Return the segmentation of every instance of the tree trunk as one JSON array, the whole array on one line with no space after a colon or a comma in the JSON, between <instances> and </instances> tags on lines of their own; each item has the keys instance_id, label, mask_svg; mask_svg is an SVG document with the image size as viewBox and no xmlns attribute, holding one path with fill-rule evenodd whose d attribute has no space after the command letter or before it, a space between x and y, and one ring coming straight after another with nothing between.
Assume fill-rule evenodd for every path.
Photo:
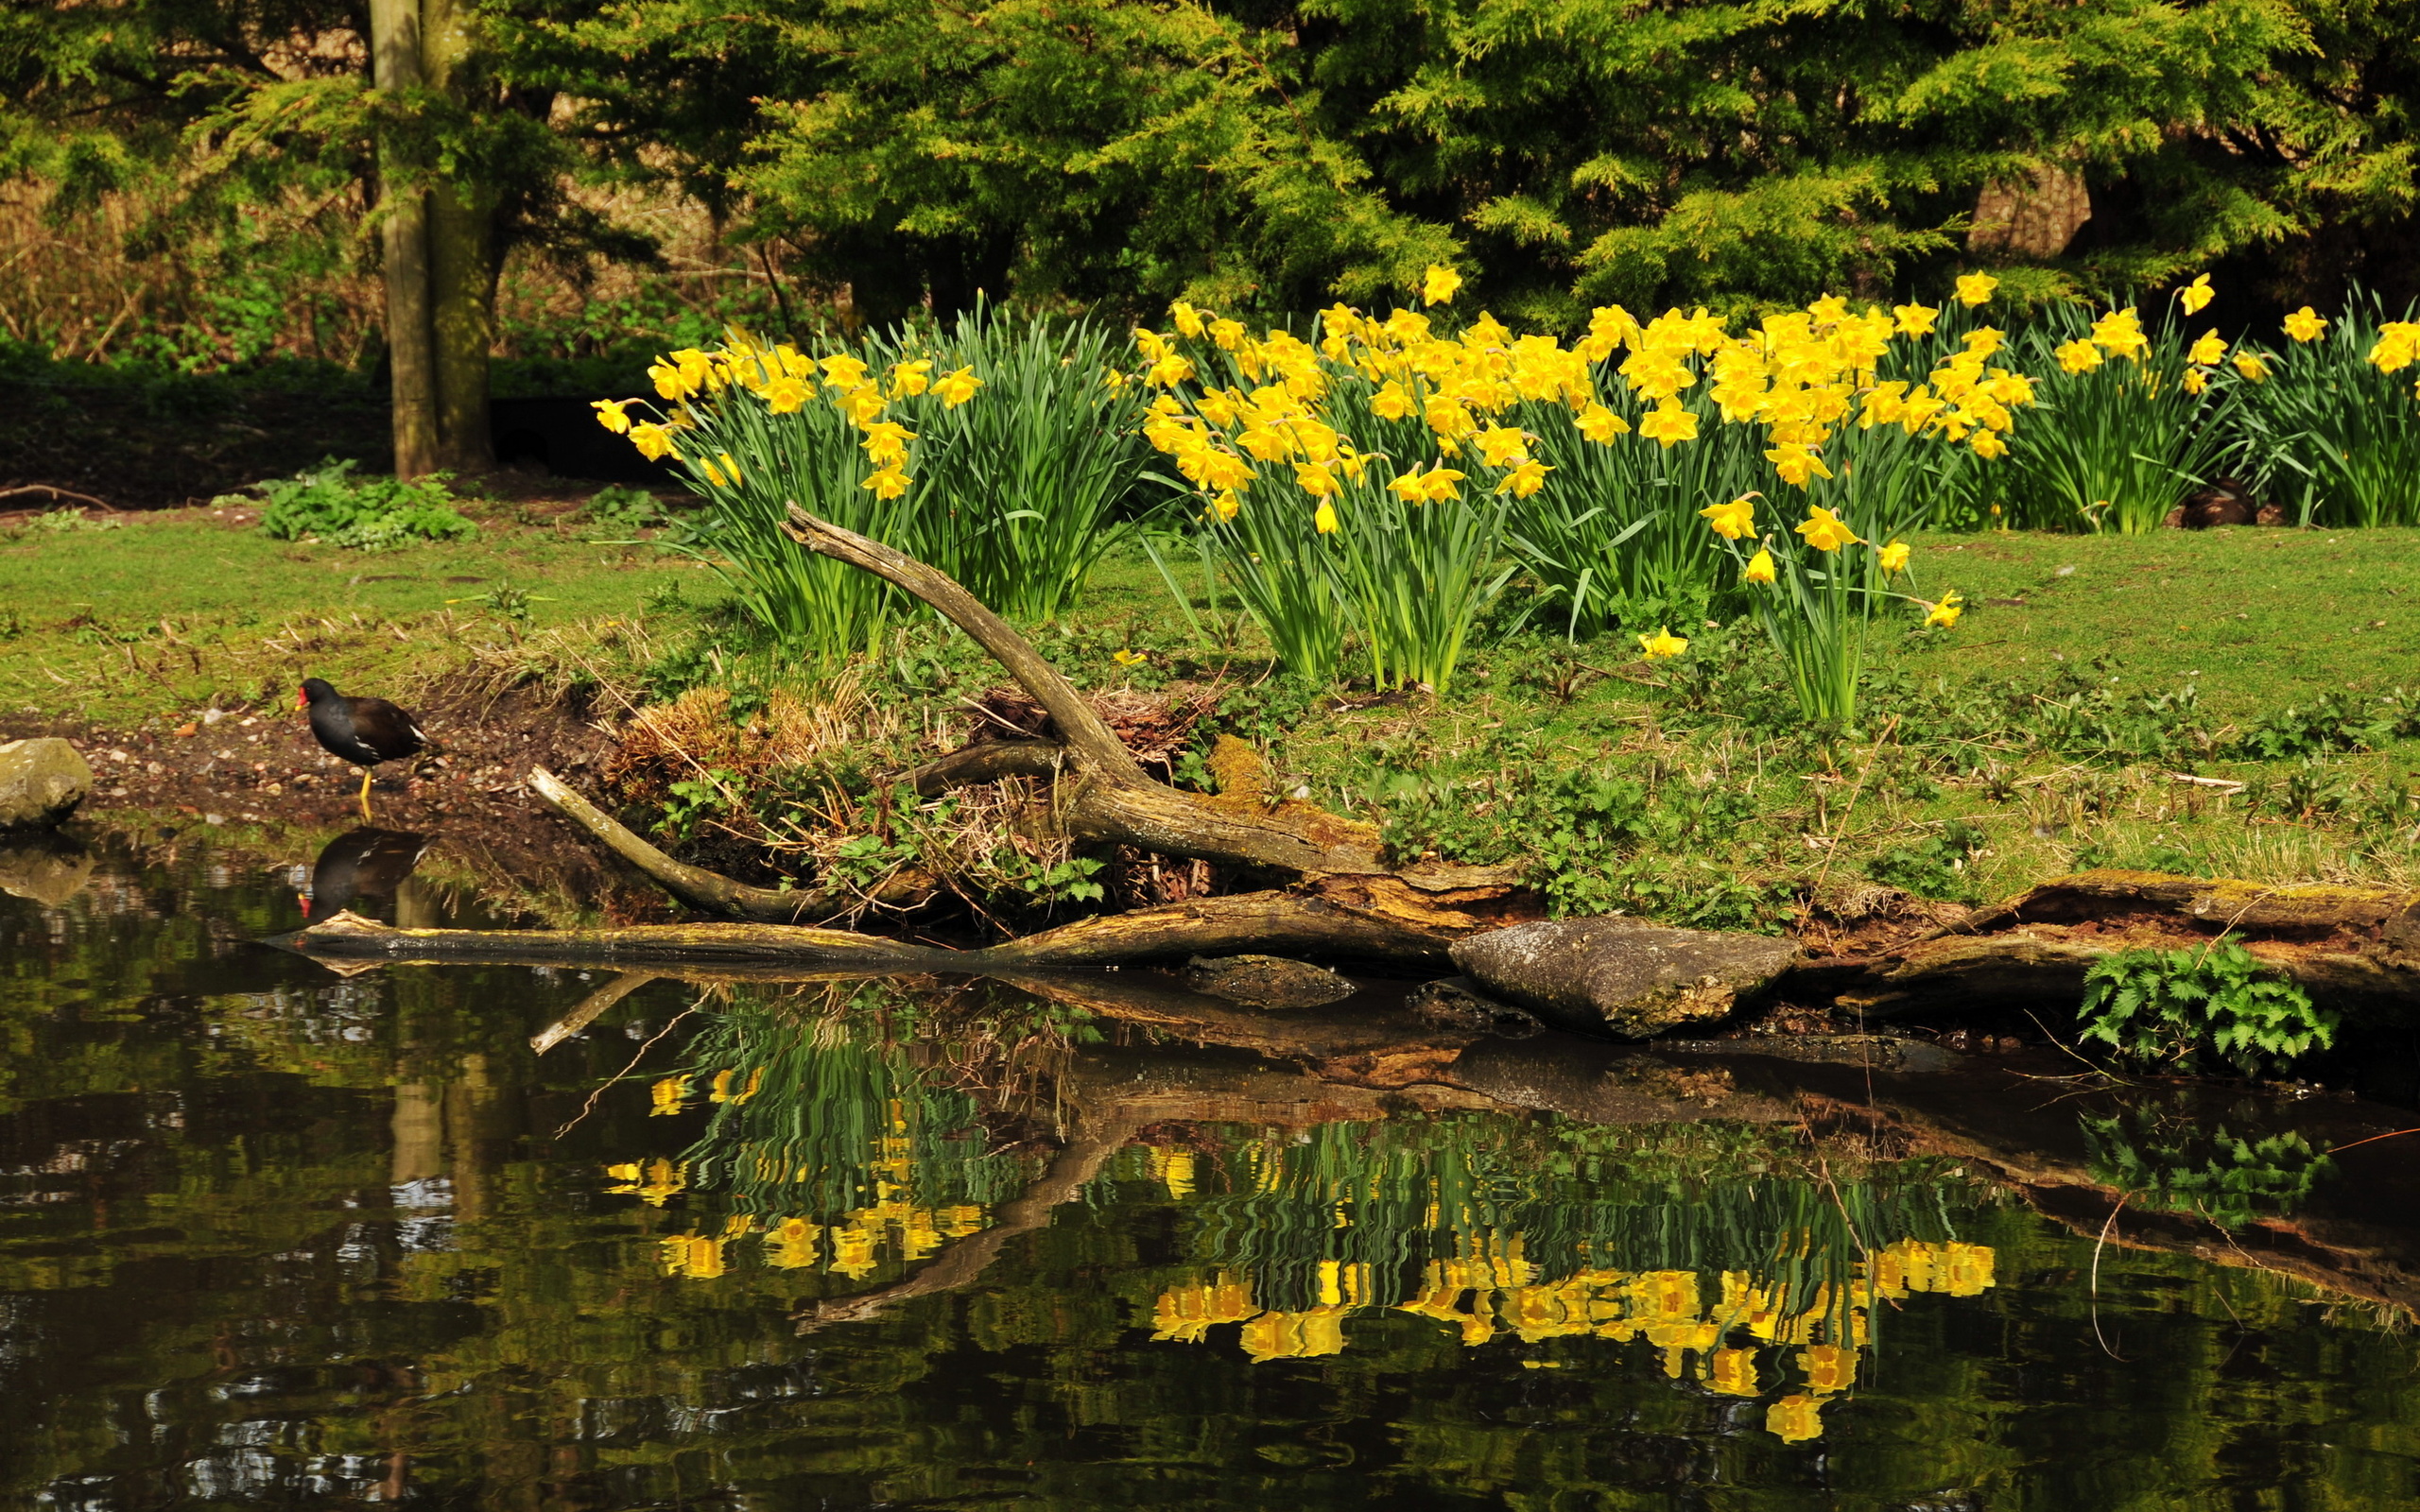
<instances>
[{"instance_id":1,"label":"tree trunk","mask_svg":"<svg viewBox=\"0 0 2420 1512\"><path fill-rule=\"evenodd\" d=\"M418 477L441 466L436 390L435 342L431 302L428 196L422 188L398 186L412 177L393 147L379 154L382 185L380 236L387 309L386 329L389 359L394 472L401 478ZM374 86L391 92L415 89L424 82L420 9L415 0L372 0L372 16Z\"/></svg>"},{"instance_id":2,"label":"tree trunk","mask_svg":"<svg viewBox=\"0 0 2420 1512\"><path fill-rule=\"evenodd\" d=\"M493 346L493 302L497 278L493 195L476 183L442 182L428 195L428 282L433 340L433 386L439 456L441 467L458 472L482 472L494 465L489 416L489 361ZM464 0L421 0L423 66L429 88L460 97L472 84L475 17Z\"/></svg>"}]
</instances>

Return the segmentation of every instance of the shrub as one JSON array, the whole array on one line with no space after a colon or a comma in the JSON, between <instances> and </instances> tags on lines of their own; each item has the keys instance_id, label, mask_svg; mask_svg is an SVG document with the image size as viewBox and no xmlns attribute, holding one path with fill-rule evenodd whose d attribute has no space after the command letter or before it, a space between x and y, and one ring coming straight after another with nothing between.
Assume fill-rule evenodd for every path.
<instances>
[{"instance_id":1,"label":"shrub","mask_svg":"<svg viewBox=\"0 0 2420 1512\"><path fill-rule=\"evenodd\" d=\"M265 499L259 526L274 539L296 541L314 539L341 547L373 551L413 542L459 539L475 534L477 526L455 508L443 473L409 481L382 476L355 477L354 461L328 458L316 469L255 485Z\"/></svg>"},{"instance_id":2,"label":"shrub","mask_svg":"<svg viewBox=\"0 0 2420 1512\"><path fill-rule=\"evenodd\" d=\"M2081 1040L2103 1041L2125 1059L2192 1073L2205 1055L2214 1055L2248 1077L2272 1067L2284 1068L2311 1049L2332 1046L2338 1016L2315 1006L2297 985L2276 976L2239 944L2221 943L2204 949L2120 952L2095 963L2086 972Z\"/></svg>"}]
</instances>

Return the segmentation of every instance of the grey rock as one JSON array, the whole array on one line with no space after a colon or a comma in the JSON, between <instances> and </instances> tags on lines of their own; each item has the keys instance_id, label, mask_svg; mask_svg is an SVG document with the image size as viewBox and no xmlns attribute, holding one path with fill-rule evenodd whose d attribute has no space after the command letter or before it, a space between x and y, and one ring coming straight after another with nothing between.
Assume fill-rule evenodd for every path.
<instances>
[{"instance_id":1,"label":"grey rock","mask_svg":"<svg viewBox=\"0 0 2420 1512\"><path fill-rule=\"evenodd\" d=\"M1738 999L1765 986L1796 957L1794 942L1769 936L1668 928L1620 915L1515 925L1465 938L1452 946L1452 960L1481 992L1528 1008L1550 1026L1580 1033L1643 1039L1726 1016Z\"/></svg>"},{"instance_id":2,"label":"grey rock","mask_svg":"<svg viewBox=\"0 0 2420 1512\"><path fill-rule=\"evenodd\" d=\"M1467 1030L1523 1040L1544 1031L1543 1023L1526 1009L1487 997L1475 989L1469 979L1458 976L1428 982L1414 988L1406 998L1406 1006L1423 1022L1444 1028Z\"/></svg>"},{"instance_id":3,"label":"grey rock","mask_svg":"<svg viewBox=\"0 0 2420 1512\"><path fill-rule=\"evenodd\" d=\"M1254 954L1213 958L1196 957L1187 963L1185 984L1198 992L1263 1009L1288 1009L1323 1005L1351 996L1358 989L1353 982L1330 970L1281 957Z\"/></svg>"},{"instance_id":4,"label":"grey rock","mask_svg":"<svg viewBox=\"0 0 2420 1512\"><path fill-rule=\"evenodd\" d=\"M94 774L82 756L65 739L35 738L0 743L0 830L55 825L66 818L93 787Z\"/></svg>"}]
</instances>

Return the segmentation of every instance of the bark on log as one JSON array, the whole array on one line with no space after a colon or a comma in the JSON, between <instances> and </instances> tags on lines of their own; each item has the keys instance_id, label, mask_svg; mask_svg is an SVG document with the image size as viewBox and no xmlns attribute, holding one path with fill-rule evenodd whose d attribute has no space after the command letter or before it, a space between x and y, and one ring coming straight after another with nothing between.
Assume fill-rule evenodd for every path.
<instances>
[{"instance_id":1,"label":"bark on log","mask_svg":"<svg viewBox=\"0 0 2420 1512\"><path fill-rule=\"evenodd\" d=\"M2222 938L2238 942L2324 1005L2408 1014L2420 1005L2420 891L2395 887L2198 879L2161 873L2103 869L2052 879L2002 904L1886 952L1811 959L1781 978L1775 988L1786 996L1832 999L1882 1018L1913 1012L2074 1004L2091 963L2118 951L2208 946Z\"/></svg>"}]
</instances>

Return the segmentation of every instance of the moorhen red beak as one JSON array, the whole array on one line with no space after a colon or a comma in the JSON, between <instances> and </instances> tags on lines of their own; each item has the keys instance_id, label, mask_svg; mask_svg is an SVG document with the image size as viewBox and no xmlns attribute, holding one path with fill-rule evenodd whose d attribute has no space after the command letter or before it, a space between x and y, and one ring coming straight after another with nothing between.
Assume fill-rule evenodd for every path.
<instances>
[{"instance_id":1,"label":"moorhen red beak","mask_svg":"<svg viewBox=\"0 0 2420 1512\"><path fill-rule=\"evenodd\" d=\"M297 709L308 708L311 730L325 750L365 769L358 799L365 823L371 819L369 791L375 765L385 761L408 759L429 748L429 741L407 713L386 699L339 695L325 679L305 679L299 692Z\"/></svg>"}]
</instances>

